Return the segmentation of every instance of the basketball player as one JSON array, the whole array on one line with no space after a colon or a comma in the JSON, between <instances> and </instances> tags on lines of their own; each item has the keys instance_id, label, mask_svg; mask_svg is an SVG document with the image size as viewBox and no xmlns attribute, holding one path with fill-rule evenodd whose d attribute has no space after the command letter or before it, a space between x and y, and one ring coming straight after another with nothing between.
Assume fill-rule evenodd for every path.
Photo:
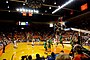
<instances>
[{"instance_id":1,"label":"basketball player","mask_svg":"<svg viewBox=\"0 0 90 60\"><path fill-rule=\"evenodd\" d=\"M73 38L74 37L70 36L70 43L73 48Z\"/></svg>"},{"instance_id":2,"label":"basketball player","mask_svg":"<svg viewBox=\"0 0 90 60\"><path fill-rule=\"evenodd\" d=\"M40 43L40 37L38 37L38 41L37 39L38 42L38 46Z\"/></svg>"},{"instance_id":3,"label":"basketball player","mask_svg":"<svg viewBox=\"0 0 90 60\"><path fill-rule=\"evenodd\" d=\"M49 51L51 51L51 47L50 38L48 41L48 47Z\"/></svg>"},{"instance_id":4,"label":"basketball player","mask_svg":"<svg viewBox=\"0 0 90 60\"><path fill-rule=\"evenodd\" d=\"M61 43L64 49L63 40L62 42L62 37L61 33L59 37L60 43L60 45Z\"/></svg>"},{"instance_id":5,"label":"basketball player","mask_svg":"<svg viewBox=\"0 0 90 60\"><path fill-rule=\"evenodd\" d=\"M51 44L53 48L53 42L51 36L49 40L50 40L50 46Z\"/></svg>"},{"instance_id":6,"label":"basketball player","mask_svg":"<svg viewBox=\"0 0 90 60\"><path fill-rule=\"evenodd\" d=\"M17 44L15 39L14 42L14 48L17 48Z\"/></svg>"},{"instance_id":7,"label":"basketball player","mask_svg":"<svg viewBox=\"0 0 90 60\"><path fill-rule=\"evenodd\" d=\"M57 39L53 38L54 42L54 45L56 45L56 40Z\"/></svg>"},{"instance_id":8,"label":"basketball player","mask_svg":"<svg viewBox=\"0 0 90 60\"><path fill-rule=\"evenodd\" d=\"M32 47L34 47L34 45L35 39L33 37L32 42Z\"/></svg>"},{"instance_id":9,"label":"basketball player","mask_svg":"<svg viewBox=\"0 0 90 60\"><path fill-rule=\"evenodd\" d=\"M47 42L45 40L44 45L45 51L47 51Z\"/></svg>"},{"instance_id":10,"label":"basketball player","mask_svg":"<svg viewBox=\"0 0 90 60\"><path fill-rule=\"evenodd\" d=\"M60 36L56 35L55 36L56 40L55 38L56 48L58 44L58 37Z\"/></svg>"}]
</instances>

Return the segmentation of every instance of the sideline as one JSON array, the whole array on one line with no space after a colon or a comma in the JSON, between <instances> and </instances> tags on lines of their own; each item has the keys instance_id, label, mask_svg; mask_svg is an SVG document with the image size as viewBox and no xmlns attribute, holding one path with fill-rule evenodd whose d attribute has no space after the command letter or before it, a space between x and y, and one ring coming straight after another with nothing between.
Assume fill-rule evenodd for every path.
<instances>
[{"instance_id":1,"label":"sideline","mask_svg":"<svg viewBox=\"0 0 90 60\"><path fill-rule=\"evenodd\" d=\"M0 51L0 58L2 56L3 52L3 47ZM10 42L7 46L6 44L5 50L9 48L11 43Z\"/></svg>"}]
</instances>

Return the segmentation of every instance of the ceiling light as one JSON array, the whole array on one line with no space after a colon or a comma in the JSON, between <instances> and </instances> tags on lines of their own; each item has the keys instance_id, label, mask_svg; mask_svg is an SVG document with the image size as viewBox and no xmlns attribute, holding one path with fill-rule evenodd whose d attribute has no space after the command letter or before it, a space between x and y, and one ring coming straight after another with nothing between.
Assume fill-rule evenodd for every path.
<instances>
[{"instance_id":1,"label":"ceiling light","mask_svg":"<svg viewBox=\"0 0 90 60\"><path fill-rule=\"evenodd\" d=\"M60 8L60 6L57 7Z\"/></svg>"},{"instance_id":2,"label":"ceiling light","mask_svg":"<svg viewBox=\"0 0 90 60\"><path fill-rule=\"evenodd\" d=\"M17 11L19 11L18 7L16 10Z\"/></svg>"},{"instance_id":3,"label":"ceiling light","mask_svg":"<svg viewBox=\"0 0 90 60\"><path fill-rule=\"evenodd\" d=\"M42 13L42 15L43 15L43 14Z\"/></svg>"},{"instance_id":4,"label":"ceiling light","mask_svg":"<svg viewBox=\"0 0 90 60\"><path fill-rule=\"evenodd\" d=\"M34 12L39 13L39 11L37 10Z\"/></svg>"},{"instance_id":5,"label":"ceiling light","mask_svg":"<svg viewBox=\"0 0 90 60\"><path fill-rule=\"evenodd\" d=\"M23 27L20 29L25 29Z\"/></svg>"},{"instance_id":6,"label":"ceiling light","mask_svg":"<svg viewBox=\"0 0 90 60\"><path fill-rule=\"evenodd\" d=\"M8 3L8 1L5 2Z\"/></svg>"},{"instance_id":7,"label":"ceiling light","mask_svg":"<svg viewBox=\"0 0 90 60\"><path fill-rule=\"evenodd\" d=\"M51 9L51 7L48 8Z\"/></svg>"},{"instance_id":8,"label":"ceiling light","mask_svg":"<svg viewBox=\"0 0 90 60\"><path fill-rule=\"evenodd\" d=\"M49 27L53 27L53 25L54 24L50 23Z\"/></svg>"},{"instance_id":9,"label":"ceiling light","mask_svg":"<svg viewBox=\"0 0 90 60\"><path fill-rule=\"evenodd\" d=\"M26 23L28 23L27 21Z\"/></svg>"},{"instance_id":10,"label":"ceiling light","mask_svg":"<svg viewBox=\"0 0 90 60\"><path fill-rule=\"evenodd\" d=\"M47 10L44 11L47 12Z\"/></svg>"},{"instance_id":11,"label":"ceiling light","mask_svg":"<svg viewBox=\"0 0 90 60\"><path fill-rule=\"evenodd\" d=\"M25 5L25 3L22 4Z\"/></svg>"},{"instance_id":12,"label":"ceiling light","mask_svg":"<svg viewBox=\"0 0 90 60\"><path fill-rule=\"evenodd\" d=\"M20 7L20 12L22 12L22 9Z\"/></svg>"},{"instance_id":13,"label":"ceiling light","mask_svg":"<svg viewBox=\"0 0 90 60\"><path fill-rule=\"evenodd\" d=\"M56 2L53 3L56 5Z\"/></svg>"},{"instance_id":14,"label":"ceiling light","mask_svg":"<svg viewBox=\"0 0 90 60\"><path fill-rule=\"evenodd\" d=\"M31 12L30 8L29 11L30 12Z\"/></svg>"},{"instance_id":15,"label":"ceiling light","mask_svg":"<svg viewBox=\"0 0 90 60\"><path fill-rule=\"evenodd\" d=\"M26 9L26 13L27 12L30 10Z\"/></svg>"},{"instance_id":16,"label":"ceiling light","mask_svg":"<svg viewBox=\"0 0 90 60\"><path fill-rule=\"evenodd\" d=\"M23 7L22 10L24 13L26 11Z\"/></svg>"},{"instance_id":17,"label":"ceiling light","mask_svg":"<svg viewBox=\"0 0 90 60\"><path fill-rule=\"evenodd\" d=\"M10 11L11 10L7 11L10 12Z\"/></svg>"},{"instance_id":18,"label":"ceiling light","mask_svg":"<svg viewBox=\"0 0 90 60\"><path fill-rule=\"evenodd\" d=\"M60 7L53 11L52 14L56 13L56 12L64 7L73 1L75 0L70 0L64 4Z\"/></svg>"},{"instance_id":19,"label":"ceiling light","mask_svg":"<svg viewBox=\"0 0 90 60\"><path fill-rule=\"evenodd\" d=\"M33 10L31 10L31 13L33 13Z\"/></svg>"},{"instance_id":20,"label":"ceiling light","mask_svg":"<svg viewBox=\"0 0 90 60\"><path fill-rule=\"evenodd\" d=\"M9 7L10 6L6 7L9 8Z\"/></svg>"},{"instance_id":21,"label":"ceiling light","mask_svg":"<svg viewBox=\"0 0 90 60\"><path fill-rule=\"evenodd\" d=\"M41 0L44 2L45 2L45 0Z\"/></svg>"}]
</instances>

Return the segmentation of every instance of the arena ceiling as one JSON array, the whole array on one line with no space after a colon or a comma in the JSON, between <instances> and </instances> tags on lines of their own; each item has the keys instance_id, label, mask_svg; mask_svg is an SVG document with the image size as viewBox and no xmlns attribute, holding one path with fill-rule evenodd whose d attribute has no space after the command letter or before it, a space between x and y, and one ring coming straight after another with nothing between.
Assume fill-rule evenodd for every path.
<instances>
[{"instance_id":1,"label":"arena ceiling","mask_svg":"<svg viewBox=\"0 0 90 60\"><path fill-rule=\"evenodd\" d=\"M47 23L45 22L57 21L59 17L63 17L63 21L69 21L73 23L66 23L70 25L67 26L71 26L75 27L79 26L77 24L78 21L80 22L78 24L82 23L83 24L87 24L85 26L87 25L88 27L89 22L88 22L90 18L89 19L89 16L87 20L86 18L84 19L88 21L86 22L85 23L83 19L83 22L84 23L81 22L82 18L81 20L78 20L78 17L76 21L74 21L76 20L71 18L73 18L80 15L90 11L90 0L75 0L60 10L53 14L51 13L60 6L61 6L68 1L70 0L0 0L0 22L9 23L14 23L19 21L23 21L36 22L43 22ZM25 15L27 16L23 16L22 13L16 11L17 8L24 8L31 9L35 9L39 10L39 13L38 14L34 14L31 16ZM81 6L86 3L88 4L88 8L86 10L82 11L81 10ZM81 26L80 24L79 28Z\"/></svg>"}]
</instances>

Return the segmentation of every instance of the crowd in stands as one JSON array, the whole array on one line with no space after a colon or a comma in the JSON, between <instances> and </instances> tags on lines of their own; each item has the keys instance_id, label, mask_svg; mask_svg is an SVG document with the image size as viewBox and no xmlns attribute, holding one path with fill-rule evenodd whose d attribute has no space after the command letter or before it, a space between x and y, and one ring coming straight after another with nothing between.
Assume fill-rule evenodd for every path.
<instances>
[{"instance_id":1,"label":"crowd in stands","mask_svg":"<svg viewBox=\"0 0 90 60\"><path fill-rule=\"evenodd\" d=\"M11 41L15 40L19 41L32 40L32 38L43 40L47 40L46 39L51 37L52 39L55 38L55 33L50 32L52 31L46 32L35 32L31 31L27 32L18 32L16 31L12 33L7 32L9 33L5 33L1 32L0 35L0 43L3 41L7 42L7 44ZM69 32L64 32L62 33L63 39L63 41L70 41L72 38L72 40L77 42L78 40L78 32L74 32L74 33L71 31L67 31ZM83 34L81 35L82 39L82 43L85 43L90 37L89 33L88 35Z\"/></svg>"},{"instance_id":2,"label":"crowd in stands","mask_svg":"<svg viewBox=\"0 0 90 60\"><path fill-rule=\"evenodd\" d=\"M27 32L20 32L16 31L14 32L10 33L12 32L4 32L6 33L1 32L0 35L0 49L2 49L1 45L2 47L3 43L5 46L11 42L15 40L19 41L17 42L23 41L21 42L28 41L26 40L32 41L32 38L35 38L37 41L38 39L42 41L42 40L46 40L51 37L53 41L53 38L55 38L55 33L50 32L52 31L44 32L33 31L35 32L31 31ZM65 41L70 41L77 42L78 40L78 32L68 31L67 32L63 32L62 35L63 36L62 40ZM87 43L90 39L88 38L90 38L90 34L87 34L81 33L82 44L83 44Z\"/></svg>"},{"instance_id":3,"label":"crowd in stands","mask_svg":"<svg viewBox=\"0 0 90 60\"><path fill-rule=\"evenodd\" d=\"M31 55L27 56L23 56L21 57L22 59L20 60L25 60L23 59L30 60L90 60L90 54L88 55L83 52L81 48L82 47L78 47L78 45L75 53L74 51L74 55L73 57L73 52L72 51L68 54L64 53L64 51L62 49L61 52L58 54L54 54L56 53L52 52L51 55L49 55L45 58L43 55L41 58L39 54L36 54L36 59L32 59L32 56Z\"/></svg>"}]
</instances>

